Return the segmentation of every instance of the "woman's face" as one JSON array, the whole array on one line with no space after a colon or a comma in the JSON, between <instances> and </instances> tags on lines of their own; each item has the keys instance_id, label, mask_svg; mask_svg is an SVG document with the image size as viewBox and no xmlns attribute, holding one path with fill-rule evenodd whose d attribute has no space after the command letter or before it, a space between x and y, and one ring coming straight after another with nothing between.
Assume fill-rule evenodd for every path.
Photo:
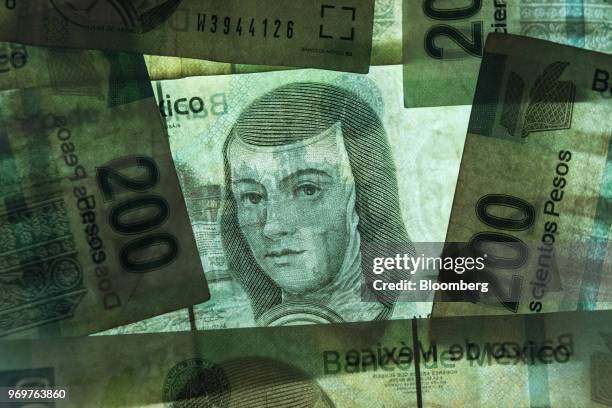
<instances>
[{"instance_id":1,"label":"woman's face","mask_svg":"<svg viewBox=\"0 0 612 408\"><path fill-rule=\"evenodd\" d=\"M293 294L305 294L324 287L331 282L341 267L348 242L347 219L348 190L347 179L348 160L343 146L340 126L336 125L318 136L298 143L274 147L247 146L235 141L231 144L228 156L231 169L232 190L237 206L239 224L249 246L260 267L285 292Z\"/></svg>"}]
</instances>

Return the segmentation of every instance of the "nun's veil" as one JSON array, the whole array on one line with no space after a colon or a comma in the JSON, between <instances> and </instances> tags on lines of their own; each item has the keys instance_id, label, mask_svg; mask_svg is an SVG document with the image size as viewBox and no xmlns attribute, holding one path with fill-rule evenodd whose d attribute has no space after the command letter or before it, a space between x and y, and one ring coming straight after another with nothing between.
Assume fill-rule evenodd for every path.
<instances>
[{"instance_id":1,"label":"nun's veil","mask_svg":"<svg viewBox=\"0 0 612 408\"><path fill-rule=\"evenodd\" d=\"M383 125L375 112L363 99L349 91L333 85L321 83L301 82L281 86L256 99L241 114L226 140L223 149L225 180L225 199L221 223L221 233L229 266L249 296L256 319L282 301L281 290L264 272L258 265L239 227L236 202L231 190L231 173L228 158L228 149L233 139L238 138L244 143L255 146L273 146L286 145L314 137L327 130L335 124L340 123L345 146L355 183L356 198L355 205L359 220L358 226L362 251L366 245L370 256L375 256L386 245L401 246L408 255L414 255L414 250L403 223L400 210L395 168ZM389 311L376 317L382 319L389 317L398 292L374 292L376 299ZM383 274L375 277L384 281L395 281L402 278L391 274ZM365 257L362 257L362 267L367 281L371 281L370 268L363 264Z\"/></svg>"}]
</instances>

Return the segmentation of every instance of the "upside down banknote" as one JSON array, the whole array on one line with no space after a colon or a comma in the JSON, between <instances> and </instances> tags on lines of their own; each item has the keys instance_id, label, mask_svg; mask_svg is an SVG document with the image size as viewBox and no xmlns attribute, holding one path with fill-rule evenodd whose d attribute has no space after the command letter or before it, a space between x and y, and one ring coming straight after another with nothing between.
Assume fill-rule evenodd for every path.
<instances>
[{"instance_id":1,"label":"upside down banknote","mask_svg":"<svg viewBox=\"0 0 612 408\"><path fill-rule=\"evenodd\" d=\"M535 39L503 34L491 34L488 39L477 85L447 236L448 243L463 243L446 249L459 256L471 253L488 255L488 265L485 271L461 275L445 270L440 276L443 281L471 280L489 282L492 290L486 295L475 293L447 294L450 300L461 300L472 303L439 302L434 305L434 315L453 315L518 312L529 313L609 308L612 297L612 264L610 235L612 226L612 85L612 56Z\"/></svg>"},{"instance_id":2,"label":"upside down banknote","mask_svg":"<svg viewBox=\"0 0 612 408\"><path fill-rule=\"evenodd\" d=\"M371 54L374 1L304 0L288 1L266 0L253 0L246 2L235 0L151 0L129 1L99 0L47 0L34 2L6 1L0 7L0 40L35 45L126 51L148 54L186 57L236 63L325 68L353 72L367 72Z\"/></svg>"},{"instance_id":3,"label":"upside down banknote","mask_svg":"<svg viewBox=\"0 0 612 408\"><path fill-rule=\"evenodd\" d=\"M47 51L47 63L36 68L51 79L51 86L13 90L0 93L0 332L0 337L35 337L87 334L139 320L207 300L208 291L170 151L166 131L159 116L142 55L56 49Z\"/></svg>"},{"instance_id":4,"label":"upside down banknote","mask_svg":"<svg viewBox=\"0 0 612 408\"><path fill-rule=\"evenodd\" d=\"M549 406L562 407L603 407L612 405L609 371L612 361L612 311L546 314L535 316L500 316L402 320L379 322L163 333L24 341L4 341L0 348L0 403L8 401L7 389L48 387L66 391L66 399L55 399L55 407L138 407L152 405L170 407L327 407L509 407Z\"/></svg>"},{"instance_id":5,"label":"upside down banknote","mask_svg":"<svg viewBox=\"0 0 612 408\"><path fill-rule=\"evenodd\" d=\"M211 301L195 307L191 322L199 329L371 320L426 315L431 311L431 297L416 305L381 296L373 302L361 301L362 254L367 244L388 241L402 243L407 251L419 250L420 242L443 242L469 113L469 106L408 111L402 107L401 66L373 67L367 76L312 70L298 70L226 76L211 76L154 83L161 116L166 119L172 152L185 195L189 215L211 291ZM190 328L189 313L185 310L112 332L183 330ZM436 121L441 114L448 120Z\"/></svg>"},{"instance_id":6,"label":"upside down banknote","mask_svg":"<svg viewBox=\"0 0 612 408\"><path fill-rule=\"evenodd\" d=\"M404 90L405 106L410 107L471 104L473 98L485 41L489 33L505 33L518 34L608 53L612 53L612 4L607 0L569 1L550 2L539 0L473 0L469 1L455 0L404 0L403 13L404 37Z\"/></svg>"}]
</instances>

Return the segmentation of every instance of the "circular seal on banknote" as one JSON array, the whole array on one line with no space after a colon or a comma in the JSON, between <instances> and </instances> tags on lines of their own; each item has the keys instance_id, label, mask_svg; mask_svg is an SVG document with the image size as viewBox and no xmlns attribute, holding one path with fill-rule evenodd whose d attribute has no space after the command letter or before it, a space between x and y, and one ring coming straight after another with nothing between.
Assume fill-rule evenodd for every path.
<instances>
[{"instance_id":1,"label":"circular seal on banknote","mask_svg":"<svg viewBox=\"0 0 612 408\"><path fill-rule=\"evenodd\" d=\"M229 406L230 389L228 379L220 366L201 358L195 358L183 361L174 366L168 373L165 380L163 388L163 400L167 408L223 408Z\"/></svg>"},{"instance_id":2,"label":"circular seal on banknote","mask_svg":"<svg viewBox=\"0 0 612 408\"><path fill-rule=\"evenodd\" d=\"M262 315L258 320L259 326L279 326L328 323L339 323L344 321L341 316L329 308L314 303L290 302L286 302L273 307Z\"/></svg>"},{"instance_id":3,"label":"circular seal on banknote","mask_svg":"<svg viewBox=\"0 0 612 408\"><path fill-rule=\"evenodd\" d=\"M52 4L59 13L69 21L79 26L91 29L105 31L123 31L141 33L150 31L166 21L175 11L182 0L50 0Z\"/></svg>"}]
</instances>

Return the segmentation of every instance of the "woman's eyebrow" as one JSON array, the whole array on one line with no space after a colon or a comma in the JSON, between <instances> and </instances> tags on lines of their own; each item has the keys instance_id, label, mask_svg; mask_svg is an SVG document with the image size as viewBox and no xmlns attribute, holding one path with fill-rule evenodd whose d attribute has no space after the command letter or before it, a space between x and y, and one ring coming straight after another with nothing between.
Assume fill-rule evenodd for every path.
<instances>
[{"instance_id":1,"label":"woman's eyebrow","mask_svg":"<svg viewBox=\"0 0 612 408\"><path fill-rule=\"evenodd\" d=\"M255 184L261 185L261 183L256 180L252 178L242 178L240 179L234 180L233 179L232 184L246 183Z\"/></svg>"},{"instance_id":2,"label":"woman's eyebrow","mask_svg":"<svg viewBox=\"0 0 612 408\"><path fill-rule=\"evenodd\" d=\"M294 172L288 175L281 180L281 183L286 183L292 180L301 176L308 175L316 175L332 179L332 176L327 172L319 169L313 168L308 168L306 169L301 169Z\"/></svg>"}]
</instances>

